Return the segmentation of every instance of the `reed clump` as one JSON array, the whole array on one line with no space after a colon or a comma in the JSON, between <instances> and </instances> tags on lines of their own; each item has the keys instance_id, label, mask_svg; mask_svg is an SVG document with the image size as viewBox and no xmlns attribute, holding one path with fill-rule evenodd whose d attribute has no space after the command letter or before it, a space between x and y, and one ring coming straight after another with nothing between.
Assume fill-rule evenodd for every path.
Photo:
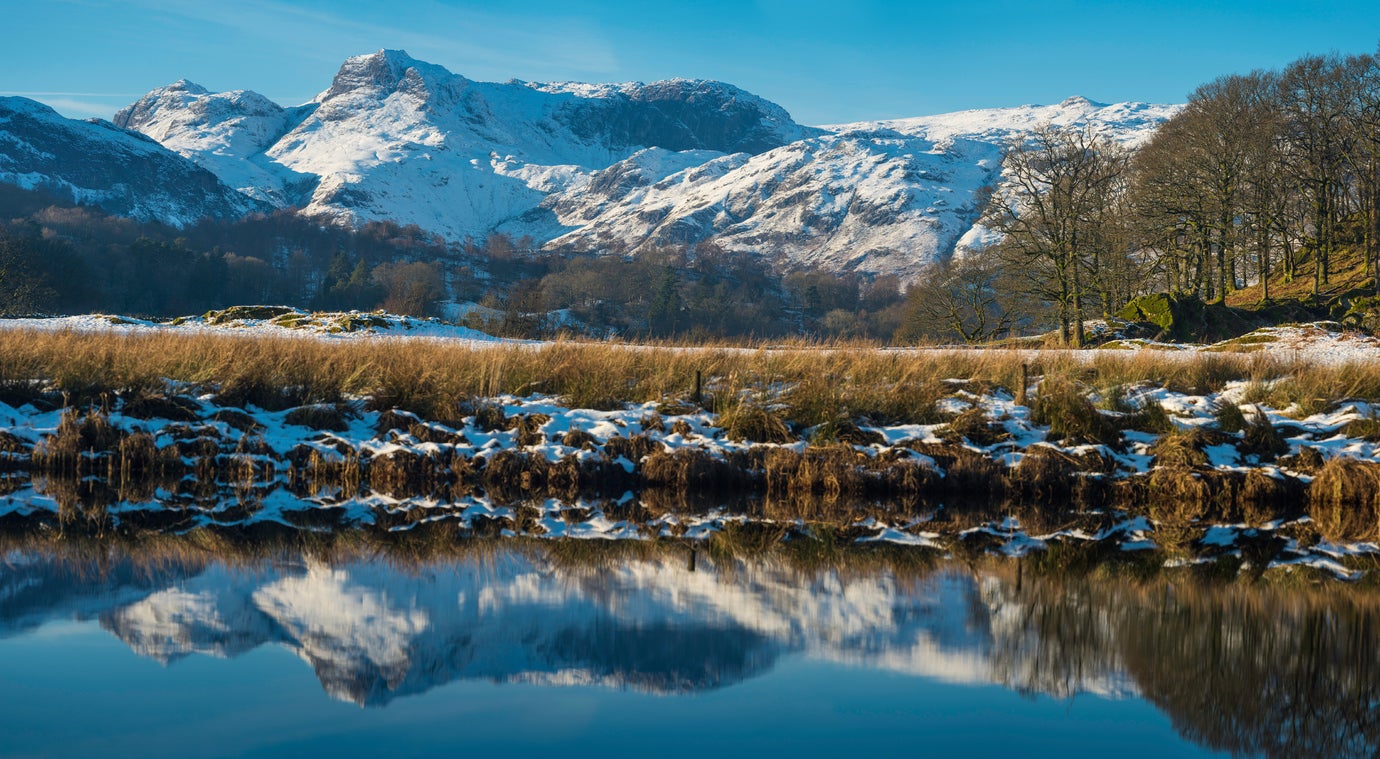
<instances>
[{"instance_id":1,"label":"reed clump","mask_svg":"<svg viewBox=\"0 0 1380 759\"><path fill-rule=\"evenodd\" d=\"M349 429L349 419L354 416L352 409L343 404L313 404L292 409L284 417L285 423L321 430L326 430L334 432L343 432Z\"/></svg>"},{"instance_id":2,"label":"reed clump","mask_svg":"<svg viewBox=\"0 0 1380 759\"><path fill-rule=\"evenodd\" d=\"M1370 442L1380 442L1380 419L1371 417L1351 421L1345 424L1339 432L1348 437L1364 439Z\"/></svg>"},{"instance_id":3,"label":"reed clump","mask_svg":"<svg viewBox=\"0 0 1380 759\"><path fill-rule=\"evenodd\" d=\"M811 444L817 446L839 443L849 445L878 446L886 444L885 438L880 432L864 429L851 419L844 416L837 416L812 429L809 439Z\"/></svg>"},{"instance_id":4,"label":"reed clump","mask_svg":"<svg viewBox=\"0 0 1380 759\"><path fill-rule=\"evenodd\" d=\"M1259 461L1266 462L1273 461L1290 450L1290 446L1261 409L1257 409L1242 431L1242 441L1239 448L1242 453L1256 456Z\"/></svg>"},{"instance_id":5,"label":"reed clump","mask_svg":"<svg viewBox=\"0 0 1380 759\"><path fill-rule=\"evenodd\" d=\"M1380 534L1380 463L1338 457L1328 461L1316 475L1309 489L1308 512L1321 535L1331 541L1375 540Z\"/></svg>"},{"instance_id":6,"label":"reed clump","mask_svg":"<svg viewBox=\"0 0 1380 759\"><path fill-rule=\"evenodd\" d=\"M1029 448L1018 464L1007 472L1006 483L1009 496L1023 500L1044 501L1067 501L1072 498L1077 503L1093 506L1099 505L1100 498L1093 495L1091 491L1094 486L1088 478L1110 471L1113 465L1109 458L1095 452L1079 455L1071 454L1046 445L1039 445Z\"/></svg>"},{"instance_id":7,"label":"reed clump","mask_svg":"<svg viewBox=\"0 0 1380 759\"><path fill-rule=\"evenodd\" d=\"M952 444L960 444L966 441L974 446L987 447L1007 439L1009 435L1004 427L989 420L986 410L980 406L973 406L960 413L939 431L939 437Z\"/></svg>"},{"instance_id":8,"label":"reed clump","mask_svg":"<svg viewBox=\"0 0 1380 759\"><path fill-rule=\"evenodd\" d=\"M1088 398L1088 394L1071 381L1060 379L1047 379L1040 387L1032 408L1032 417L1037 423L1050 426L1049 435L1052 440L1062 441L1072 444L1098 444L1110 447L1119 447L1122 441L1121 430L1111 418L1103 414Z\"/></svg>"},{"instance_id":9,"label":"reed clump","mask_svg":"<svg viewBox=\"0 0 1380 759\"><path fill-rule=\"evenodd\" d=\"M1202 427L1177 428L1161 436L1149 450L1153 457L1152 466L1160 467L1196 468L1208 466L1210 462L1206 450L1210 447L1231 442L1232 438L1223 432Z\"/></svg>"},{"instance_id":10,"label":"reed clump","mask_svg":"<svg viewBox=\"0 0 1380 759\"><path fill-rule=\"evenodd\" d=\"M752 487L755 482L751 471L735 465L724 458L696 448L681 448L670 451L655 451L649 454L641 464L641 474L646 483L657 488L665 488L683 493L716 493L740 491Z\"/></svg>"},{"instance_id":11,"label":"reed clump","mask_svg":"<svg viewBox=\"0 0 1380 759\"><path fill-rule=\"evenodd\" d=\"M744 400L720 414L719 421L729 440L782 444L797 440L788 425L776 413L760 403Z\"/></svg>"}]
</instances>

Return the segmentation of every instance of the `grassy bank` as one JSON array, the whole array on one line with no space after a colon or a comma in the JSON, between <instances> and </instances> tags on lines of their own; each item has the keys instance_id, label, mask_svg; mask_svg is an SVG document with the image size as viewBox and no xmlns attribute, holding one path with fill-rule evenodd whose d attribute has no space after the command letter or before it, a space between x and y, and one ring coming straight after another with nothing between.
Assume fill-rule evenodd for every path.
<instances>
[{"instance_id":1,"label":"grassy bank","mask_svg":"<svg viewBox=\"0 0 1380 759\"><path fill-rule=\"evenodd\" d=\"M770 400L785 421L809 427L842 415L892 423L929 423L951 379L1017 393L1024 363L1032 381L1055 379L1077 382L1091 394L1105 396L1126 385L1148 381L1180 392L1200 394L1221 390L1232 379L1260 383L1254 399L1280 409L1295 405L1309 413L1335 400L1380 398L1380 363L1367 361L1342 365L1299 362L1285 351L1182 355L1143 351L1074 352L1002 350L882 350L868 343L798 343L756 348L567 343L482 345L415 340L330 341L173 333L135 334L0 330L0 399L18 403L36 396L83 406L108 397L162 392L170 379L237 405L251 404L271 410L362 396L442 422L460 421L470 398L539 393L561 397L568 406L598 409L692 395L697 372L703 377L706 405L721 413L737 405L747 395Z\"/></svg>"},{"instance_id":2,"label":"grassy bank","mask_svg":"<svg viewBox=\"0 0 1380 759\"><path fill-rule=\"evenodd\" d=\"M437 520L456 520L471 534L567 535L591 533L681 537L694 530L675 518L746 498L745 515L771 522L804 522L846 530L861 522L953 536L1014 516L1033 532L1051 535L1070 528L1101 535L1134 515L1149 519L1157 548L1187 552L1214 523L1297 526L1285 539L1310 544L1380 539L1379 363L1312 363L1273 351L1230 353L884 350L865 344L685 347L562 343L482 346L423 340L331 341L166 333L134 334L0 331L0 454L0 495L22 512L24 499L53 505L60 528L101 533L122 528L181 530L271 522L311 529L344 528L361 520L394 531ZM916 527L921 518L940 521L943 527ZM295 505L279 507L279 491Z\"/></svg>"}]
</instances>

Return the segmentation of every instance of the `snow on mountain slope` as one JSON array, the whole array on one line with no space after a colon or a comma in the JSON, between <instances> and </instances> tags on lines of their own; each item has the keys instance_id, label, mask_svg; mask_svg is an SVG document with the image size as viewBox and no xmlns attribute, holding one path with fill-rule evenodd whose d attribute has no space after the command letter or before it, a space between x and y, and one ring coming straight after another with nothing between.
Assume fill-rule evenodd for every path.
<instances>
[{"instance_id":1,"label":"snow on mountain slope","mask_svg":"<svg viewBox=\"0 0 1380 759\"><path fill-rule=\"evenodd\" d=\"M997 144L1004 144L1012 138L1042 125L1061 127L1080 127L1089 125L1096 131L1133 148L1147 139L1157 126L1175 114L1183 106L1128 102L1109 105L1095 102L1077 95L1054 105L1029 105L1007 108L980 109L928 116L840 125L824 128L839 131L867 127L880 127L937 141L954 138L977 140Z\"/></svg>"},{"instance_id":2,"label":"snow on mountain slope","mask_svg":"<svg viewBox=\"0 0 1380 759\"><path fill-rule=\"evenodd\" d=\"M199 161L239 187L256 188L280 205L297 202L309 214L353 223L384 219L417 224L455 239L484 236L500 223L536 209L550 192L581 184L588 176L645 148L716 153L773 148L812 133L773 104L723 83L686 80L618 85L479 83L393 50L347 59L327 90L300 111L273 110L251 92L211 94L182 82L153 92L120 114L120 123L140 131ZM281 175L319 178L311 192L297 201L276 183Z\"/></svg>"},{"instance_id":3,"label":"snow on mountain slope","mask_svg":"<svg viewBox=\"0 0 1380 759\"><path fill-rule=\"evenodd\" d=\"M817 128L799 126L777 105L725 83L678 79L648 84L478 83L397 51L384 50L346 60L329 87L307 106L284 110L250 92L210 93L183 81L154 92L119 114L118 121L197 161L248 194L346 224L381 219L419 226L456 241L497 231L531 236L550 249L634 252L649 246L714 241L726 247L758 253L791 266L914 276L927 264L982 236L975 226L982 188L999 180L1001 151L1010 139L1044 122L1067 127L1087 124L1130 146L1143 140L1177 107L1131 103L1105 105L1074 97L1053 106L1027 106Z\"/></svg>"},{"instance_id":4,"label":"snow on mountain slope","mask_svg":"<svg viewBox=\"0 0 1380 759\"><path fill-rule=\"evenodd\" d=\"M249 196L279 206L292 204L288 188L303 181L304 177L294 177L282 167L265 160L262 154L311 110L310 106L287 110L256 92L241 90L215 94L185 79L149 93L135 103L117 112L112 120L116 126L141 132L220 177L223 182Z\"/></svg>"},{"instance_id":5,"label":"snow on mountain slope","mask_svg":"<svg viewBox=\"0 0 1380 759\"><path fill-rule=\"evenodd\" d=\"M100 120L82 121L66 119L47 106L22 97L0 97L0 182L41 190L73 202L97 205L110 212L146 220L158 220L180 226L204 217L235 217L259 208L261 204L221 183L213 173L203 169L152 140Z\"/></svg>"},{"instance_id":6,"label":"snow on mountain slope","mask_svg":"<svg viewBox=\"0 0 1380 759\"><path fill-rule=\"evenodd\" d=\"M789 267L858 271L914 278L926 264L960 247L980 244L984 231L976 225L982 188L999 181L1003 147L1012 139L1042 124L1070 127L1087 125L1117 141L1134 147L1178 107L1128 103L1106 106L1079 97L1051 106L1028 106L826 127L832 131L732 164L720 161L713 171L677 174L649 188L634 190L618 201L604 200L596 217L558 193L545 203L563 223L576 228L551 242L550 246L597 249L621 244L634 251L643 245L690 243L711 239L725 247L773 254ZM582 189L576 193L587 204L595 201Z\"/></svg>"},{"instance_id":7,"label":"snow on mountain slope","mask_svg":"<svg viewBox=\"0 0 1380 759\"><path fill-rule=\"evenodd\" d=\"M595 217L564 193L555 194L547 203L564 223L578 228L552 241L549 246L594 249L622 244L634 251L645 245L691 243L711 239L727 248L758 251L778 257L786 266L914 276L922 265L952 247L978 214L975 191L989 180L1000 163L1000 147L986 143L955 139L941 145L886 129L858 129L804 139L757 156L734 155L679 172L649 186L634 188L620 198L609 198ZM593 193L579 192L586 205L596 201Z\"/></svg>"}]
</instances>

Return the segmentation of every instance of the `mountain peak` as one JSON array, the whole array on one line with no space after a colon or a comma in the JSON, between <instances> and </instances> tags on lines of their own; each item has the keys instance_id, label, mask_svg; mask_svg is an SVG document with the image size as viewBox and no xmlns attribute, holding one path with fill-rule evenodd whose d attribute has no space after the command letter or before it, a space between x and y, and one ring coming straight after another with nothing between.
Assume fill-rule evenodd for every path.
<instances>
[{"instance_id":1,"label":"mountain peak","mask_svg":"<svg viewBox=\"0 0 1380 759\"><path fill-rule=\"evenodd\" d=\"M62 118L52 107L33 99L21 96L0 96L0 113L17 113L46 118Z\"/></svg>"},{"instance_id":2,"label":"mountain peak","mask_svg":"<svg viewBox=\"0 0 1380 759\"><path fill-rule=\"evenodd\" d=\"M1074 95L1063 100L1058 105L1065 108L1084 108L1088 107L1097 108L1105 108L1107 104L1097 102L1080 95Z\"/></svg>"},{"instance_id":3,"label":"mountain peak","mask_svg":"<svg viewBox=\"0 0 1380 759\"><path fill-rule=\"evenodd\" d=\"M176 81L160 89L166 92L178 92L196 95L200 95L209 94L209 90L204 87L185 78L181 78ZM154 92L160 91L156 89Z\"/></svg>"},{"instance_id":4,"label":"mountain peak","mask_svg":"<svg viewBox=\"0 0 1380 759\"><path fill-rule=\"evenodd\" d=\"M413 84L430 90L436 85L463 78L438 65L416 60L403 50L381 49L373 53L355 56L346 59L333 79L331 87L316 100L320 102L353 92L365 92L390 93L399 89L410 80L417 80Z\"/></svg>"}]
</instances>

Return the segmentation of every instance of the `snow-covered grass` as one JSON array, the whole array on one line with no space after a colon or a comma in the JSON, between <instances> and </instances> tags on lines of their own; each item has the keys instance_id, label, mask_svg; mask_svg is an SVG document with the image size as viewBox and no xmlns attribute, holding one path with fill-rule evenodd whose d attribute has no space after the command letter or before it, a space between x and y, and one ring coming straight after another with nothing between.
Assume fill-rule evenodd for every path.
<instances>
[{"instance_id":1,"label":"snow-covered grass","mask_svg":"<svg viewBox=\"0 0 1380 759\"><path fill-rule=\"evenodd\" d=\"M0 320L0 329L61 332L108 333L132 335L160 332L164 333L254 336L267 338L304 336L340 339L407 337L477 342L495 342L499 339L473 329L431 318L424 319L381 312L313 312L285 306L239 306L168 320L155 320L111 314L92 314L71 316L9 319Z\"/></svg>"},{"instance_id":2,"label":"snow-covered grass","mask_svg":"<svg viewBox=\"0 0 1380 759\"><path fill-rule=\"evenodd\" d=\"M1263 561L1292 567L1315 553L1366 556L1377 538L1373 496L1380 495L1380 363L1313 361L1275 351L895 351L861 347L698 348L558 343L507 344L458 339L332 338L378 328L386 335L413 322L378 316L239 311L172 325L93 317L108 327L85 331L17 328L0 331L0 467L18 471L0 510L16 515L77 514L94 493L85 478L120 481L104 490L100 519L145 520L151 504L179 504L178 529L218 524L366 525L404 531L433 522L456 522L468 530L548 537L711 539L744 517L731 503L742 494L769 498L752 529L780 537L819 521L845 529L849 540L1022 555L1074 540L1166 551L1175 562L1219 556L1225 546L1214 523L1287 535L1285 547ZM1271 339L1365 340L1308 326L1272 330ZM249 506L226 505L227 492L250 490ZM64 415L63 406L96 409L82 418Z\"/></svg>"}]
</instances>

